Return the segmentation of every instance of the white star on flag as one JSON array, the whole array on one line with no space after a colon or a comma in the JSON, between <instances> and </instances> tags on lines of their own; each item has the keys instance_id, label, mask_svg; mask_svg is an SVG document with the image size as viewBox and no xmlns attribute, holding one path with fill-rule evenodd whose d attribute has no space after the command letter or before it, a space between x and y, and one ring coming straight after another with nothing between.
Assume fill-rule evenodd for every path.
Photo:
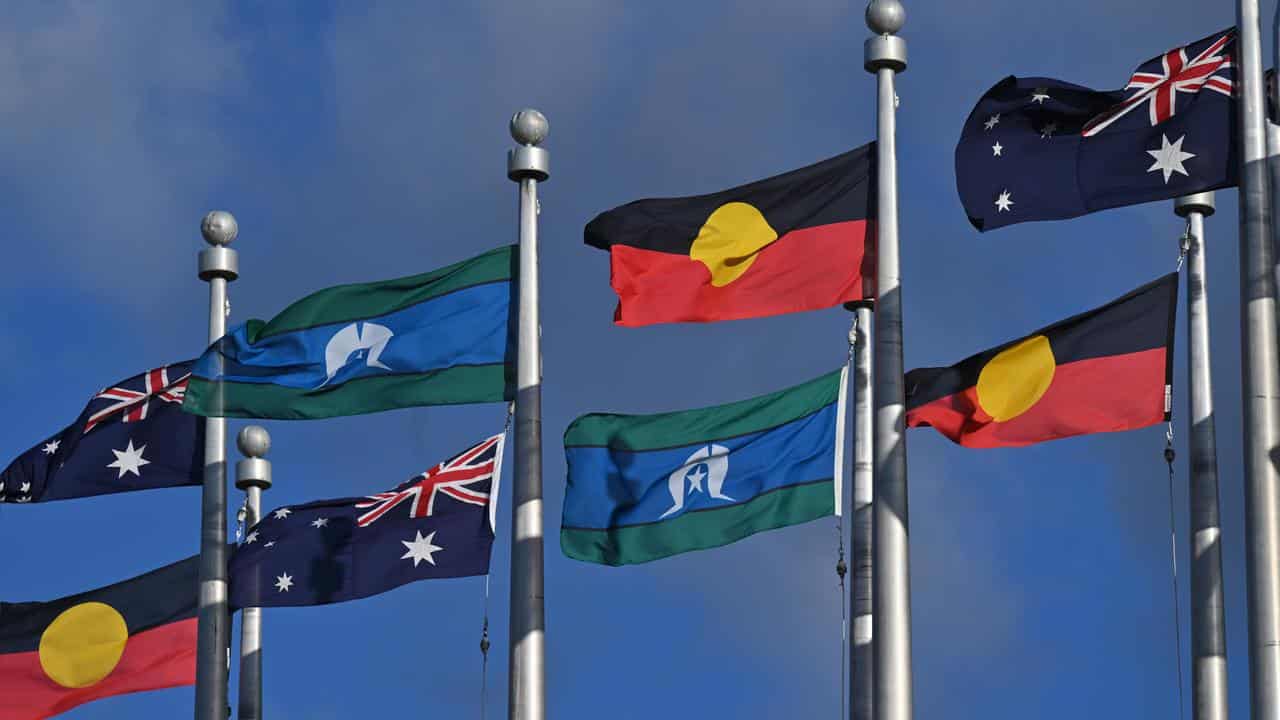
<instances>
[{"instance_id":1,"label":"white star on flag","mask_svg":"<svg viewBox=\"0 0 1280 720\"><path fill-rule=\"evenodd\" d=\"M1034 90L1032 96L1032 101L1042 105L1049 97L1046 88L1041 87Z\"/></svg>"},{"instance_id":2,"label":"white star on flag","mask_svg":"<svg viewBox=\"0 0 1280 720\"><path fill-rule=\"evenodd\" d=\"M264 548L268 548L273 546L276 544L275 541L270 541L264 544Z\"/></svg>"},{"instance_id":3,"label":"white star on flag","mask_svg":"<svg viewBox=\"0 0 1280 720\"><path fill-rule=\"evenodd\" d=\"M276 510L273 514L275 519L285 519L290 515L292 511L288 508L281 508Z\"/></svg>"},{"instance_id":4,"label":"white star on flag","mask_svg":"<svg viewBox=\"0 0 1280 720\"><path fill-rule=\"evenodd\" d=\"M43 446L42 452L47 455L52 455L56 453L60 445L60 440L53 440Z\"/></svg>"},{"instance_id":5,"label":"white star on flag","mask_svg":"<svg viewBox=\"0 0 1280 720\"><path fill-rule=\"evenodd\" d=\"M145 444L135 450L130 439L126 449L121 451L112 449L111 452L115 454L117 459L105 467L118 469L118 479L122 478L128 472L140 477L140 467L151 463L142 456L146 448Z\"/></svg>"},{"instance_id":6,"label":"white star on flag","mask_svg":"<svg viewBox=\"0 0 1280 720\"><path fill-rule=\"evenodd\" d=\"M993 156L1002 156L1003 147L998 141L992 146Z\"/></svg>"},{"instance_id":7,"label":"white star on flag","mask_svg":"<svg viewBox=\"0 0 1280 720\"><path fill-rule=\"evenodd\" d=\"M1150 150L1146 151L1155 161L1146 172L1162 171L1164 180L1167 185L1173 173L1177 173L1190 177L1182 162L1197 155L1182 151L1182 144L1186 135L1181 136L1177 141L1171 144L1166 135L1162 134L1162 147L1157 150Z\"/></svg>"},{"instance_id":8,"label":"white star on flag","mask_svg":"<svg viewBox=\"0 0 1280 720\"><path fill-rule=\"evenodd\" d=\"M1000 121L1000 115L1001 114L997 113L993 115L984 123L986 130L990 130L994 128Z\"/></svg>"},{"instance_id":9,"label":"white star on flag","mask_svg":"<svg viewBox=\"0 0 1280 720\"><path fill-rule=\"evenodd\" d=\"M1015 204L1011 199L1011 194L1007 189L1002 191L995 202L998 212L1006 212L1010 211L1010 207Z\"/></svg>"},{"instance_id":10,"label":"white star on flag","mask_svg":"<svg viewBox=\"0 0 1280 720\"><path fill-rule=\"evenodd\" d=\"M327 526L328 520L327 518L318 518L310 524L314 527L319 528Z\"/></svg>"},{"instance_id":11,"label":"white star on flag","mask_svg":"<svg viewBox=\"0 0 1280 720\"><path fill-rule=\"evenodd\" d=\"M244 544L246 545L254 543L258 538L258 531L252 531L245 537Z\"/></svg>"},{"instance_id":12,"label":"white star on flag","mask_svg":"<svg viewBox=\"0 0 1280 720\"><path fill-rule=\"evenodd\" d=\"M1056 122L1050 122L1043 127L1041 131L1041 137L1046 139L1052 136L1055 131L1056 133L1057 127Z\"/></svg>"},{"instance_id":13,"label":"white star on flag","mask_svg":"<svg viewBox=\"0 0 1280 720\"><path fill-rule=\"evenodd\" d=\"M293 585L293 578L287 573L277 577L275 585L279 592L285 592L291 589Z\"/></svg>"},{"instance_id":14,"label":"white star on flag","mask_svg":"<svg viewBox=\"0 0 1280 720\"><path fill-rule=\"evenodd\" d=\"M434 552L441 551L442 547L432 544L436 531L432 532L424 538L420 531L415 531L415 539L411 541L400 541L409 550L400 559L413 559L415 569L421 561L425 561L434 566L435 562L432 556Z\"/></svg>"},{"instance_id":15,"label":"white star on flag","mask_svg":"<svg viewBox=\"0 0 1280 720\"><path fill-rule=\"evenodd\" d=\"M19 492L24 493L29 493L31 485L31 482L23 482L19 488Z\"/></svg>"}]
</instances>

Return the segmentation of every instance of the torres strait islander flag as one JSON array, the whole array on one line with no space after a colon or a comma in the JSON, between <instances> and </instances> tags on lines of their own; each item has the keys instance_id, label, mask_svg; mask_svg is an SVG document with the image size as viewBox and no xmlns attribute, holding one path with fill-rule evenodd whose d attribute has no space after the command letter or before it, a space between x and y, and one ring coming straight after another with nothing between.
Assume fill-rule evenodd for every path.
<instances>
[{"instance_id":1,"label":"torres strait islander flag","mask_svg":"<svg viewBox=\"0 0 1280 720\"><path fill-rule=\"evenodd\" d=\"M611 284L620 299L614 322L627 327L669 322L701 322L757 317L825 308L874 296L875 196L875 146L874 142L810 166L722 192L694 197L639 200L600 214L585 227L585 243L611 252Z\"/></svg>"},{"instance_id":2,"label":"torres strait islander flag","mask_svg":"<svg viewBox=\"0 0 1280 720\"><path fill-rule=\"evenodd\" d=\"M561 535L561 549L569 558L610 565L641 563L684 552L721 546L763 531L801 523L840 512L846 370L839 370L787 390L722 406L652 415L589 414L576 419L564 433L568 472Z\"/></svg>"},{"instance_id":3,"label":"torres strait islander flag","mask_svg":"<svg viewBox=\"0 0 1280 720\"><path fill-rule=\"evenodd\" d=\"M297 301L269 321L252 320L237 327L207 349L194 366L182 409L197 415L289 419L314 419L376 412L415 406L503 401L513 394L514 359L512 296L518 256L513 247L502 247L438 270L404 278L328 288Z\"/></svg>"},{"instance_id":4,"label":"torres strait islander flag","mask_svg":"<svg viewBox=\"0 0 1280 720\"><path fill-rule=\"evenodd\" d=\"M1164 421L1170 417L1173 342L1178 276L1172 273L1102 307L1059 322L1023 338L973 356L947 368L925 368L909 371L905 378L908 427L933 427L959 445L981 448L1019 446L1083 434L1137 429Z\"/></svg>"},{"instance_id":5,"label":"torres strait islander flag","mask_svg":"<svg viewBox=\"0 0 1280 720\"><path fill-rule=\"evenodd\" d=\"M194 683L197 631L198 557L192 557L127 581L50 602L0 603L0 718L7 720L36 720L51 717L85 703L105 697Z\"/></svg>"}]
</instances>

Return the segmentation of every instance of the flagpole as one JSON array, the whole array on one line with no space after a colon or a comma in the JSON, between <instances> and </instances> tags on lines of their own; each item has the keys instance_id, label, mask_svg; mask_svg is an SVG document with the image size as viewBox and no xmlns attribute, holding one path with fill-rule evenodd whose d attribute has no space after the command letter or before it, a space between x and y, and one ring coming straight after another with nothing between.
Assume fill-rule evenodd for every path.
<instances>
[{"instance_id":1,"label":"flagpole","mask_svg":"<svg viewBox=\"0 0 1280 720\"><path fill-rule=\"evenodd\" d=\"M1266 104L1265 102L1266 115L1265 124L1268 177L1270 184L1272 245L1273 261L1277 286L1280 287L1280 234L1280 220L1275 216L1280 210L1280 124L1280 91L1277 87L1277 73L1280 73L1280 44L1274 44L1280 41L1280 5L1277 5L1272 27L1273 39L1273 55L1272 66L1274 71L1268 80L1264 73Z\"/></svg>"},{"instance_id":2,"label":"flagpole","mask_svg":"<svg viewBox=\"0 0 1280 720\"><path fill-rule=\"evenodd\" d=\"M237 446L244 457L236 465L236 487L245 492L245 532L259 522L261 511L261 493L272 486L272 470L270 461L264 459L272 444L268 431L261 426L251 425L243 428L237 435ZM261 631L262 609L254 607L241 609L241 633L238 705L238 720L262 720L262 640Z\"/></svg>"},{"instance_id":3,"label":"flagpole","mask_svg":"<svg viewBox=\"0 0 1280 720\"><path fill-rule=\"evenodd\" d=\"M517 382L514 443L516 462L513 486L510 625L509 712L510 720L542 720L545 716L545 692L543 526L541 420L541 367L537 237L539 208L536 184L549 178L549 153L539 146L550 130L546 119L538 110L526 109L516 113L510 123L510 135L520 145L508 153L508 178L519 183L519 241Z\"/></svg>"},{"instance_id":4,"label":"flagpole","mask_svg":"<svg viewBox=\"0 0 1280 720\"><path fill-rule=\"evenodd\" d=\"M871 391L872 376L870 334L873 304L868 301L845 303L845 308L854 312L854 324L850 331L850 342L853 352L853 501L851 551L853 563L853 578L850 601L852 619L849 687L851 720L872 720L874 704L873 606L873 447L872 443L873 413Z\"/></svg>"},{"instance_id":5,"label":"flagpole","mask_svg":"<svg viewBox=\"0 0 1280 720\"><path fill-rule=\"evenodd\" d=\"M227 602L226 489L226 418L210 417L205 419L205 437L199 587L195 716L199 720L224 720L229 714L227 675L229 660L229 616ZM238 235L238 226L234 216L224 210L207 213L201 224L202 237L210 246L199 253L198 276L209 283L208 343L212 344L224 335L229 307L227 297L227 283L238 278L238 259L236 251L227 247Z\"/></svg>"},{"instance_id":6,"label":"flagpole","mask_svg":"<svg viewBox=\"0 0 1280 720\"><path fill-rule=\"evenodd\" d=\"M1191 567L1191 624L1193 720L1228 720L1226 649L1217 454L1211 375L1210 334L1206 277L1204 218L1215 213L1214 193L1206 192L1177 198L1174 203L1175 214L1187 218L1189 224L1186 245L1189 382L1191 411L1189 497L1193 551Z\"/></svg>"},{"instance_id":7,"label":"flagpole","mask_svg":"<svg viewBox=\"0 0 1280 720\"><path fill-rule=\"evenodd\" d=\"M908 498L905 440L905 411L897 198L895 75L907 66L906 42L896 35L905 22L905 11L899 0L872 0L866 10L866 23L875 36L865 40L864 69L876 75L878 90L877 125L877 290L873 369L875 503L874 508L874 626L875 678L874 710L879 720L909 720L913 717L912 696Z\"/></svg>"},{"instance_id":8,"label":"flagpole","mask_svg":"<svg viewBox=\"0 0 1280 720\"><path fill-rule=\"evenodd\" d=\"M1237 0L1240 66L1240 247L1241 301L1243 346L1242 355L1246 521L1246 544L1249 620L1249 658L1252 717L1270 720L1280 717L1280 572L1280 508L1280 476L1271 453L1280 445L1280 368L1277 361L1276 295L1267 168L1258 0Z\"/></svg>"}]
</instances>

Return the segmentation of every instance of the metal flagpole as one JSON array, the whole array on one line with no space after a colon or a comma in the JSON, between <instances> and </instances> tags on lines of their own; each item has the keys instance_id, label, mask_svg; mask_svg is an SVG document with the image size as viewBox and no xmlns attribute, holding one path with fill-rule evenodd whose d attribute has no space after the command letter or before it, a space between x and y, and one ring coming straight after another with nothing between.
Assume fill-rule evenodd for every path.
<instances>
[{"instance_id":1,"label":"metal flagpole","mask_svg":"<svg viewBox=\"0 0 1280 720\"><path fill-rule=\"evenodd\" d=\"M873 613L873 451L872 440L873 414L871 392L871 356L870 335L872 304L866 301L845 304L855 314L854 325L850 332L850 341L853 348L853 495L852 538L853 581L850 598L852 623L849 688L851 720L872 720L874 703Z\"/></svg>"},{"instance_id":2,"label":"metal flagpole","mask_svg":"<svg viewBox=\"0 0 1280 720\"><path fill-rule=\"evenodd\" d=\"M1266 118L1265 122L1268 175L1270 186L1273 263L1280 263L1280 222L1275 216L1280 210L1280 143L1280 97L1280 91L1277 87L1277 74L1280 70L1280 39L1280 5L1277 5L1272 27L1273 33L1273 70L1266 79ZM1280 264L1275 264L1276 285L1280 288Z\"/></svg>"},{"instance_id":3,"label":"metal flagpole","mask_svg":"<svg viewBox=\"0 0 1280 720\"><path fill-rule=\"evenodd\" d=\"M1242 356L1246 522L1246 544L1249 616L1249 658L1252 717L1269 720L1280 718L1280 507L1280 477L1272 454L1280 444L1280 366L1277 361L1276 280L1274 273L1269 188L1266 164L1265 118L1258 0L1238 0L1240 111L1240 264L1243 349Z\"/></svg>"},{"instance_id":4,"label":"metal flagpole","mask_svg":"<svg viewBox=\"0 0 1280 720\"><path fill-rule=\"evenodd\" d=\"M1193 720L1228 720L1226 649L1216 436L1212 392L1209 320L1205 262L1204 219L1215 212L1214 193L1206 192L1177 198L1174 205L1175 213L1188 219L1188 232L1186 236L1188 345L1191 414L1189 496L1193 553L1191 567L1191 623Z\"/></svg>"},{"instance_id":5,"label":"metal flagpole","mask_svg":"<svg viewBox=\"0 0 1280 720\"><path fill-rule=\"evenodd\" d=\"M878 90L877 135L877 186L878 268L873 370L875 504L874 508L874 629L875 675L874 711L881 720L910 720L912 716L912 688L908 522L908 495L905 440L905 406L903 376L902 307L899 262L895 118L896 108L895 75L907 67L906 41L894 34L905 24L905 11L899 0L872 0L866 11L866 24L876 35L865 42L864 68L876 75Z\"/></svg>"},{"instance_id":6,"label":"metal flagpole","mask_svg":"<svg viewBox=\"0 0 1280 720\"><path fill-rule=\"evenodd\" d=\"M549 152L537 146L546 138L549 128L546 118L536 110L526 109L516 113L510 123L511 137L520 145L508 153L508 177L519 183L518 363L514 442L516 461L513 486L510 627L509 712L510 720L543 720L545 713L544 600L541 417L541 366L537 244L538 214L537 183L549 179Z\"/></svg>"},{"instance_id":7,"label":"metal flagpole","mask_svg":"<svg viewBox=\"0 0 1280 720\"><path fill-rule=\"evenodd\" d=\"M229 617L227 604L226 491L226 459L225 454L226 422L224 418L210 417L205 420L206 433L203 477L195 716L197 720L224 720L229 714L227 678L229 661ZM238 259L236 251L227 247L238 235L238 224L229 212L215 211L207 214L201 222L201 235L210 246L199 253L198 276L209 283L208 343L212 344L224 335L229 307L227 296L227 283L238 278Z\"/></svg>"},{"instance_id":8,"label":"metal flagpole","mask_svg":"<svg viewBox=\"0 0 1280 720\"><path fill-rule=\"evenodd\" d=\"M236 487L244 491L246 496L244 521L246 529L251 528L261 519L261 492L272 486L272 470L270 461L264 459L271 442L268 431L260 426L252 425L243 428L237 435L237 445L244 458L236 463ZM254 607L241 609L241 633L239 691L238 696L238 720L262 720L262 648L261 627L262 609ZM245 543L253 542L246 536Z\"/></svg>"}]
</instances>

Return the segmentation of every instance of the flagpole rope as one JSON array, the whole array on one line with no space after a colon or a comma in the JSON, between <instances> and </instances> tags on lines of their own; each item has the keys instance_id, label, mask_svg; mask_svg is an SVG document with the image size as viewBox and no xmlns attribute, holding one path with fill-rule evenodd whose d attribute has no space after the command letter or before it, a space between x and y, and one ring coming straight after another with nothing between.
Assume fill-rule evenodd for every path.
<instances>
[{"instance_id":1,"label":"flagpole rope","mask_svg":"<svg viewBox=\"0 0 1280 720\"><path fill-rule=\"evenodd\" d=\"M836 520L836 530L838 538L838 560L836 566L836 573L839 579L838 588L838 603L841 609L841 630L839 639L841 651L841 674L837 684L840 698L840 716L842 720L848 718L844 688L844 680L848 675L848 625L845 595L845 578L847 571L843 539L844 535L842 519L837 515Z\"/></svg>"},{"instance_id":2,"label":"flagpole rope","mask_svg":"<svg viewBox=\"0 0 1280 720\"><path fill-rule=\"evenodd\" d=\"M482 656L482 666L480 696L480 720L485 720L487 703L487 669L488 651L490 647L489 634L489 617L490 575L486 573L484 587L484 592L482 636L480 642L480 648Z\"/></svg>"},{"instance_id":3,"label":"flagpole rope","mask_svg":"<svg viewBox=\"0 0 1280 720\"><path fill-rule=\"evenodd\" d=\"M246 529L245 525L248 511L248 497L246 493L245 498L240 508L238 509L236 517L236 526L235 539L237 544L241 541L243 534Z\"/></svg>"},{"instance_id":4,"label":"flagpole rope","mask_svg":"<svg viewBox=\"0 0 1280 720\"><path fill-rule=\"evenodd\" d=\"M840 701L840 719L844 720L848 719L845 688L845 681L849 676L848 668L849 656L849 634L845 579L848 569L845 556L843 512L836 512L836 525L838 557L835 569L838 578L838 601L841 611L840 651L841 659L841 674L837 684ZM852 367L858 326L858 320L855 312L848 335L848 347L846 359L846 367ZM843 505L843 496L835 500ZM837 442L844 442L844 437L837 438ZM852 694L852 685L848 690Z\"/></svg>"},{"instance_id":5,"label":"flagpole rope","mask_svg":"<svg viewBox=\"0 0 1280 720\"><path fill-rule=\"evenodd\" d=\"M1191 223L1189 217L1183 233L1179 239L1179 253L1175 269L1175 272L1180 272L1191 246Z\"/></svg>"},{"instance_id":6,"label":"flagpole rope","mask_svg":"<svg viewBox=\"0 0 1280 720\"><path fill-rule=\"evenodd\" d=\"M1171 565L1173 604L1173 620L1175 640L1175 662L1180 720L1185 718L1185 704L1184 700L1180 619L1180 606L1177 575L1177 547L1174 502L1174 469L1173 465L1176 455L1173 446L1173 424L1169 421L1166 433L1166 446L1164 450L1164 458L1168 467L1168 482L1169 516L1171 544Z\"/></svg>"},{"instance_id":7,"label":"flagpole rope","mask_svg":"<svg viewBox=\"0 0 1280 720\"><path fill-rule=\"evenodd\" d=\"M487 670L488 652L490 647L489 630L490 575L486 572L484 584L482 631L479 647L482 655L482 665L480 695L480 720L486 720L487 702ZM515 401L508 403L503 429L504 435L509 431L515 411ZM491 502L497 502L496 492Z\"/></svg>"}]
</instances>

